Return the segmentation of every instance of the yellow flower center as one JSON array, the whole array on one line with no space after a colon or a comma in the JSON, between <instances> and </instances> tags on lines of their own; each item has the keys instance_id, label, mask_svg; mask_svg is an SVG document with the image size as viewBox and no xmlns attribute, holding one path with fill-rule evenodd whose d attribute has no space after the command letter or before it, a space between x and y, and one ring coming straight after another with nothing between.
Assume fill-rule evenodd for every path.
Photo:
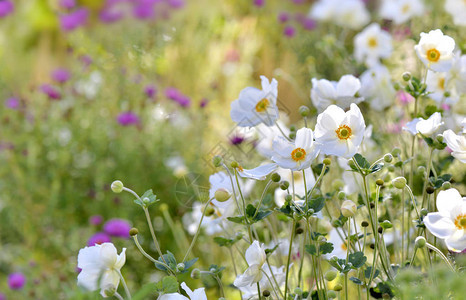
<instances>
[{"instance_id":1,"label":"yellow flower center","mask_svg":"<svg viewBox=\"0 0 466 300\"><path fill-rule=\"evenodd\" d=\"M442 90L446 89L445 88L445 78L443 77L439 79L438 82L438 87Z\"/></svg>"},{"instance_id":2,"label":"yellow flower center","mask_svg":"<svg viewBox=\"0 0 466 300\"><path fill-rule=\"evenodd\" d=\"M295 161L298 162L305 159L306 155L306 151L304 149L300 148L297 148L293 150L291 154L291 158Z\"/></svg>"},{"instance_id":3,"label":"yellow flower center","mask_svg":"<svg viewBox=\"0 0 466 300\"><path fill-rule=\"evenodd\" d=\"M237 169L239 170L237 171L243 172L244 170L242 166L238 165Z\"/></svg>"},{"instance_id":4,"label":"yellow flower center","mask_svg":"<svg viewBox=\"0 0 466 300\"><path fill-rule=\"evenodd\" d=\"M368 39L368 46L371 48L375 48L378 44L377 39L374 37L372 37Z\"/></svg>"},{"instance_id":5,"label":"yellow flower center","mask_svg":"<svg viewBox=\"0 0 466 300\"><path fill-rule=\"evenodd\" d=\"M352 131L350 127L346 125L340 125L340 127L335 131L337 135L340 140L346 140L350 138L352 134Z\"/></svg>"},{"instance_id":6,"label":"yellow flower center","mask_svg":"<svg viewBox=\"0 0 466 300\"><path fill-rule=\"evenodd\" d=\"M427 58L430 62L437 62L440 58L440 53L437 49L433 48L428 50L427 50L426 54Z\"/></svg>"},{"instance_id":7,"label":"yellow flower center","mask_svg":"<svg viewBox=\"0 0 466 300\"><path fill-rule=\"evenodd\" d=\"M265 98L263 98L256 104L256 108L255 106L257 112L264 112L270 104L269 100Z\"/></svg>"},{"instance_id":8,"label":"yellow flower center","mask_svg":"<svg viewBox=\"0 0 466 300\"><path fill-rule=\"evenodd\" d=\"M411 8L409 4L405 4L402 8L402 13L406 14L407 13L409 12L410 8Z\"/></svg>"},{"instance_id":9,"label":"yellow flower center","mask_svg":"<svg viewBox=\"0 0 466 300\"><path fill-rule=\"evenodd\" d=\"M341 244L341 249L345 251L347 251L347 248L346 241Z\"/></svg>"},{"instance_id":10,"label":"yellow flower center","mask_svg":"<svg viewBox=\"0 0 466 300\"><path fill-rule=\"evenodd\" d=\"M461 230L462 229L466 229L466 214L461 214L457 216L454 222L456 227Z\"/></svg>"}]
</instances>

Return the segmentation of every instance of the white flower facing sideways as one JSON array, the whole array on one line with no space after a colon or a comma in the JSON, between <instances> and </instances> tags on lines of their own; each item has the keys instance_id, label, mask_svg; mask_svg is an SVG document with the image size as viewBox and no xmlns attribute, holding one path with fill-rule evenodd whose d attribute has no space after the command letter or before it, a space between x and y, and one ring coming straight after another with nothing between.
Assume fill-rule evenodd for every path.
<instances>
[{"instance_id":1,"label":"white flower facing sideways","mask_svg":"<svg viewBox=\"0 0 466 300\"><path fill-rule=\"evenodd\" d=\"M463 163L466 163L466 136L464 135L456 135L451 129L447 130L443 133L444 140L447 145L452 151L451 155Z\"/></svg>"},{"instance_id":2,"label":"white flower facing sideways","mask_svg":"<svg viewBox=\"0 0 466 300\"><path fill-rule=\"evenodd\" d=\"M421 37L419 43L415 46L415 50L418 56L427 68L433 71L440 72L445 72L449 70L452 66L454 56L453 52L455 48L455 41L450 37L444 34L440 29L430 31L429 33L424 33L424 32L420 34Z\"/></svg>"},{"instance_id":3,"label":"white flower facing sideways","mask_svg":"<svg viewBox=\"0 0 466 300\"><path fill-rule=\"evenodd\" d=\"M441 120L441 115L439 112L435 112L426 120L422 118L416 118L411 121L407 123L403 130L407 131L413 135L420 133L426 136L431 136L438 130L440 126L444 124Z\"/></svg>"},{"instance_id":4,"label":"white flower facing sideways","mask_svg":"<svg viewBox=\"0 0 466 300\"><path fill-rule=\"evenodd\" d=\"M290 142L281 136L275 137L273 144L274 154L271 159L282 168L289 169L295 171L302 170L309 167L311 163L317 156L319 152L314 141L314 135L311 129L305 128L301 128L296 133L296 138L294 142Z\"/></svg>"},{"instance_id":5,"label":"white flower facing sideways","mask_svg":"<svg viewBox=\"0 0 466 300\"><path fill-rule=\"evenodd\" d=\"M428 230L435 236L445 240L446 245L450 251L456 252L460 252L466 249L466 197L461 197L460 193L455 189L450 189L445 191L440 191L436 201L438 212L428 213L424 219L424 223Z\"/></svg>"},{"instance_id":6,"label":"white flower facing sideways","mask_svg":"<svg viewBox=\"0 0 466 300\"><path fill-rule=\"evenodd\" d=\"M459 100L459 96L456 91L452 85L449 81L449 77L447 72L428 72L426 78L427 90L429 93L428 97L434 100L439 104L445 103L450 105L455 103ZM450 94L447 98L445 94L447 92Z\"/></svg>"},{"instance_id":7,"label":"white flower facing sideways","mask_svg":"<svg viewBox=\"0 0 466 300\"><path fill-rule=\"evenodd\" d=\"M261 76L262 90L252 87L245 87L240 93L238 99L231 103L231 108L230 115L233 121L237 123L241 127L248 127L255 126L261 123L263 123L268 126L274 125L279 116L277 104L278 88L277 90L278 82L274 79L270 82L265 76Z\"/></svg>"},{"instance_id":8,"label":"white flower facing sideways","mask_svg":"<svg viewBox=\"0 0 466 300\"><path fill-rule=\"evenodd\" d=\"M343 75L338 82L333 81L329 81L325 79L319 79L313 78L312 80L311 99L313 104L317 109L319 113L326 109L329 106L333 104L345 109L349 107L351 103L359 103L365 99L356 95L361 88L361 84L360 80L352 75Z\"/></svg>"},{"instance_id":9,"label":"white flower facing sideways","mask_svg":"<svg viewBox=\"0 0 466 300\"><path fill-rule=\"evenodd\" d=\"M351 104L350 110L346 112L342 109L334 105L329 106L324 112L318 115L315 131L315 138L323 154L340 156L349 159L356 153L363 139L365 130L365 122L360 110L356 104Z\"/></svg>"},{"instance_id":10,"label":"white flower facing sideways","mask_svg":"<svg viewBox=\"0 0 466 300\"><path fill-rule=\"evenodd\" d=\"M419 16L423 14L424 10L424 6L422 0L384 0L381 6L380 10L380 14L382 18L386 19L391 20L396 24L400 24L405 22L415 16Z\"/></svg>"},{"instance_id":11,"label":"white flower facing sideways","mask_svg":"<svg viewBox=\"0 0 466 300\"><path fill-rule=\"evenodd\" d=\"M267 163L269 164L264 164L252 169L245 169L241 166L237 168L238 172L238 173L241 177L246 178L257 180L265 180L268 175L273 172L277 169L277 164L273 163Z\"/></svg>"},{"instance_id":12,"label":"white flower facing sideways","mask_svg":"<svg viewBox=\"0 0 466 300\"><path fill-rule=\"evenodd\" d=\"M380 58L388 58L392 53L392 39L391 35L387 32L381 29L379 24L373 23L367 27L361 32L356 35L354 39L354 56L358 62L364 62L367 66L371 67L376 65L380 63Z\"/></svg>"},{"instance_id":13,"label":"white flower facing sideways","mask_svg":"<svg viewBox=\"0 0 466 300\"><path fill-rule=\"evenodd\" d=\"M238 288L251 285L258 282L262 279L263 274L262 269L266 261L266 255L264 245L261 246L256 239L249 247L246 251L245 256L247 262L249 266L244 273L240 275L235 279L234 284Z\"/></svg>"},{"instance_id":14,"label":"white flower facing sideways","mask_svg":"<svg viewBox=\"0 0 466 300\"><path fill-rule=\"evenodd\" d=\"M93 291L100 288L102 297L108 297L105 293L105 289L117 289L120 281L120 270L125 263L126 258L125 254L126 248L123 249L119 256L115 247L112 243L104 243L102 244L83 248L79 251L78 258L78 266L81 270L77 279L78 285L88 290Z\"/></svg>"},{"instance_id":15,"label":"white flower facing sideways","mask_svg":"<svg viewBox=\"0 0 466 300\"><path fill-rule=\"evenodd\" d=\"M184 281L181 285L181 286L186 293L189 297L189 298L182 295L178 293L162 294L164 295L159 296L157 300L207 300L207 297L205 292L205 288L200 288L196 289L193 291L187 286L185 282Z\"/></svg>"},{"instance_id":16,"label":"white flower facing sideways","mask_svg":"<svg viewBox=\"0 0 466 300\"><path fill-rule=\"evenodd\" d=\"M362 74L360 78L362 87L361 85L360 93L369 103L371 108L377 111L381 111L388 107L392 105L396 96L396 91L393 86L390 74L388 70L384 65L378 65L370 69L369 69Z\"/></svg>"}]
</instances>

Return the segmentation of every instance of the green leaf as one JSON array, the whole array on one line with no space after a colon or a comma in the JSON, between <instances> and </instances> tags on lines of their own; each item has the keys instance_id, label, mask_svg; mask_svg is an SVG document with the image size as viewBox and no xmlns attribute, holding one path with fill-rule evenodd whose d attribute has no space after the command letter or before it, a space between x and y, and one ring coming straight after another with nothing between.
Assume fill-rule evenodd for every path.
<instances>
[{"instance_id":1,"label":"green leaf","mask_svg":"<svg viewBox=\"0 0 466 300\"><path fill-rule=\"evenodd\" d=\"M364 273L366 278L369 279L372 271L372 266L370 266L366 268ZM380 273L380 272L377 268L374 273L374 277L372 278L376 278Z\"/></svg>"},{"instance_id":2,"label":"green leaf","mask_svg":"<svg viewBox=\"0 0 466 300\"><path fill-rule=\"evenodd\" d=\"M385 229L392 228L393 226L391 222L387 220L385 220L379 224L383 229Z\"/></svg>"},{"instance_id":3,"label":"green leaf","mask_svg":"<svg viewBox=\"0 0 466 300\"><path fill-rule=\"evenodd\" d=\"M190 267L191 268L198 260L198 258L194 258L190 260L184 262L185 267L183 271L180 273L186 273Z\"/></svg>"},{"instance_id":4,"label":"green leaf","mask_svg":"<svg viewBox=\"0 0 466 300\"><path fill-rule=\"evenodd\" d=\"M165 259L165 261L170 269L173 270L175 270L177 265L177 263L176 259L173 254L169 251L167 251L167 254L163 254L163 260L161 256L160 258L159 256L158 261L162 263L156 263L155 262L155 267L160 270L165 271L167 271L167 269L163 264Z\"/></svg>"},{"instance_id":5,"label":"green leaf","mask_svg":"<svg viewBox=\"0 0 466 300\"><path fill-rule=\"evenodd\" d=\"M174 293L178 291L178 282L175 276L167 276L163 278L162 281L163 292L167 294L168 293Z\"/></svg>"},{"instance_id":6,"label":"green leaf","mask_svg":"<svg viewBox=\"0 0 466 300\"><path fill-rule=\"evenodd\" d=\"M334 249L334 245L331 243L328 242L321 244L319 248L319 252L322 254L327 254L331 253Z\"/></svg>"},{"instance_id":7,"label":"green leaf","mask_svg":"<svg viewBox=\"0 0 466 300\"><path fill-rule=\"evenodd\" d=\"M364 285L363 280L362 282L359 278L353 277L351 277L348 279L358 285Z\"/></svg>"},{"instance_id":8,"label":"green leaf","mask_svg":"<svg viewBox=\"0 0 466 300\"><path fill-rule=\"evenodd\" d=\"M309 208L314 210L314 213L316 213L322 210L325 205L325 198L321 197L319 197L317 198L308 200L309 206Z\"/></svg>"},{"instance_id":9,"label":"green leaf","mask_svg":"<svg viewBox=\"0 0 466 300\"><path fill-rule=\"evenodd\" d=\"M255 216L253 220L252 220L254 223L259 221L265 218L274 212L270 210L266 210L268 211L259 211L259 213Z\"/></svg>"},{"instance_id":10,"label":"green leaf","mask_svg":"<svg viewBox=\"0 0 466 300\"><path fill-rule=\"evenodd\" d=\"M312 255L316 255L317 252L316 247L315 245L305 245L305 248L306 252L307 252Z\"/></svg>"},{"instance_id":11,"label":"green leaf","mask_svg":"<svg viewBox=\"0 0 466 300\"><path fill-rule=\"evenodd\" d=\"M361 169L368 169L370 168L370 164L365 157L358 153L356 153L353 157Z\"/></svg>"},{"instance_id":12,"label":"green leaf","mask_svg":"<svg viewBox=\"0 0 466 300\"><path fill-rule=\"evenodd\" d=\"M132 300L144 300L150 297L147 297L158 290L163 290L163 285L161 281L160 284L160 289L158 289L158 283L154 283L152 282L147 284L146 284L140 288L138 292L132 296Z\"/></svg>"},{"instance_id":13,"label":"green leaf","mask_svg":"<svg viewBox=\"0 0 466 300\"><path fill-rule=\"evenodd\" d=\"M254 215L256 211L256 209L252 204L248 204L246 208L246 216L247 214L248 218L252 218Z\"/></svg>"},{"instance_id":14,"label":"green leaf","mask_svg":"<svg viewBox=\"0 0 466 300\"><path fill-rule=\"evenodd\" d=\"M228 220L235 223L241 224L245 224L245 221L244 216L238 216L234 217L227 217Z\"/></svg>"},{"instance_id":15,"label":"green leaf","mask_svg":"<svg viewBox=\"0 0 466 300\"><path fill-rule=\"evenodd\" d=\"M363 255L365 254L362 252L356 252L349 254L349 262L351 262L353 268L357 269L363 266L367 260L367 257Z\"/></svg>"},{"instance_id":16,"label":"green leaf","mask_svg":"<svg viewBox=\"0 0 466 300\"><path fill-rule=\"evenodd\" d=\"M141 200L138 199L134 200L135 203L143 207L144 208L146 208L151 205L159 201L160 201L153 192L151 188L150 190L147 190L140 198Z\"/></svg>"},{"instance_id":17,"label":"green leaf","mask_svg":"<svg viewBox=\"0 0 466 300\"><path fill-rule=\"evenodd\" d=\"M214 237L214 242L217 243L220 247L224 247L223 246L229 247L234 244L234 240L233 239L229 239L222 237Z\"/></svg>"}]
</instances>

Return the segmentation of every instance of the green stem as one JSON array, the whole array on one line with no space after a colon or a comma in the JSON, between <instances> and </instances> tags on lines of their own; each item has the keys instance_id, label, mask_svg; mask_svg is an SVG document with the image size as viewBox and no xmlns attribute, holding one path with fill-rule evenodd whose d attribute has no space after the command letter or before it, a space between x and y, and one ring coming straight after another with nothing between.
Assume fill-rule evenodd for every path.
<instances>
[{"instance_id":1,"label":"green stem","mask_svg":"<svg viewBox=\"0 0 466 300\"><path fill-rule=\"evenodd\" d=\"M200 232L201 227L203 219L204 219L207 209L209 205L214 198L211 198L206 204L204 208L203 213L200 220L197 230L189 247L183 259L183 263L185 262L193 247L197 239Z\"/></svg>"},{"instance_id":2,"label":"green stem","mask_svg":"<svg viewBox=\"0 0 466 300\"><path fill-rule=\"evenodd\" d=\"M126 283L126 282L119 269L118 271L117 271L119 275L123 286L127 297L129 299L131 299L131 295Z\"/></svg>"},{"instance_id":3,"label":"green stem","mask_svg":"<svg viewBox=\"0 0 466 300\"><path fill-rule=\"evenodd\" d=\"M284 299L287 299L288 285L289 269L291 257L292 246L294 235L294 229L296 224L296 220L293 219L289 244L288 254L286 267L285 282L285 286Z\"/></svg>"}]
</instances>

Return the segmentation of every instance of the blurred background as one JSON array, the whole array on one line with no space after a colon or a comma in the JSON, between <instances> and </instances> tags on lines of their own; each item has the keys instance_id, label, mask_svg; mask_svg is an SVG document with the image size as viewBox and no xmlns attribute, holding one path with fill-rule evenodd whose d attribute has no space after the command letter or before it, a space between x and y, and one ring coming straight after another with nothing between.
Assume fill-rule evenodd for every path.
<instances>
[{"instance_id":1,"label":"blurred background","mask_svg":"<svg viewBox=\"0 0 466 300\"><path fill-rule=\"evenodd\" d=\"M143 213L130 196L110 192L110 183L117 178L140 194L151 187L163 204L152 207L151 213L163 249L169 249L177 255L183 255L191 238L183 228L180 217L192 207L192 192L185 179L200 179L200 185L208 187L208 176L214 172L209 159L219 151L242 151L239 146L246 139L229 118L230 104L245 86L260 87L260 75L277 78L279 85L279 107L284 114L285 123L292 124L301 120L297 109L302 105L311 106L309 95L312 77L337 80L344 74L360 75L366 68L352 58L352 40L357 31L331 24L318 23L308 16L314 1L306 0L191 0L1 0L0 6L0 292L8 299L61 299L89 299L76 285L76 257L80 248L97 241L112 241L119 248L129 248L124 273L131 288L136 289L145 283L156 280L160 274L136 250L126 233L129 226L141 228L142 243L150 250L150 241ZM379 3L370 0L365 3L375 19L392 33L396 41L394 55L385 63L391 67L393 78L400 79L403 72L420 70L412 49L421 31L440 27L458 41L463 41L466 34L457 28L441 27L450 17L436 12L437 1L428 2L429 25L421 18L415 22L397 26L382 20L374 12ZM212 261L222 262L222 252L209 249L194 249L201 266ZM22 274L26 283L17 289L7 278L14 273ZM367 116L378 127L384 120L383 115ZM386 138L388 132L374 133L374 140ZM249 153L251 163L259 160Z\"/></svg>"}]
</instances>

